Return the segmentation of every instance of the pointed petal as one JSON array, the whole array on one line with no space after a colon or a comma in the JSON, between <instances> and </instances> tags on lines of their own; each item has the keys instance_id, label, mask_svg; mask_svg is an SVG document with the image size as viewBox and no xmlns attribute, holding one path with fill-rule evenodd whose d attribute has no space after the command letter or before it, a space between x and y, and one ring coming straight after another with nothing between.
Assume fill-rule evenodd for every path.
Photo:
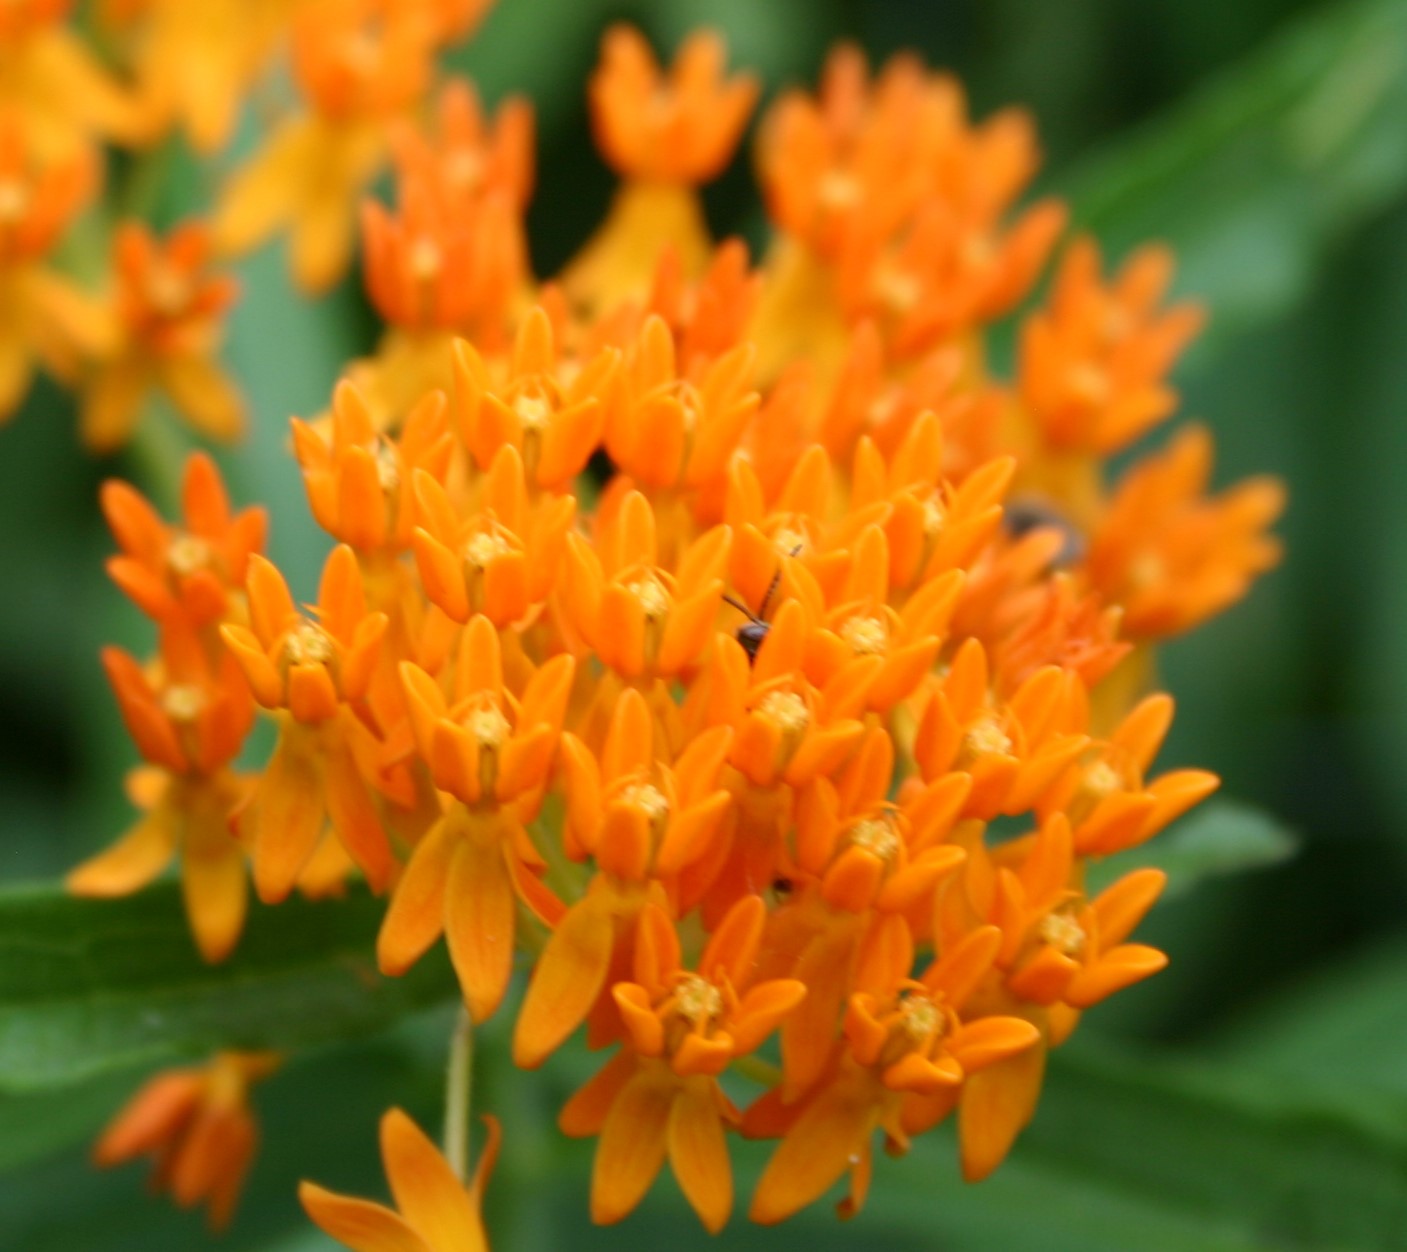
<instances>
[{"instance_id":1,"label":"pointed petal","mask_svg":"<svg viewBox=\"0 0 1407 1252\"><path fill-rule=\"evenodd\" d=\"M653 1068L637 1073L618 1094L603 1125L593 1167L591 1202L591 1219L601 1225L617 1222L632 1212L654 1181L666 1156L666 1135L671 1107L677 1091L676 1081Z\"/></svg>"},{"instance_id":2,"label":"pointed petal","mask_svg":"<svg viewBox=\"0 0 1407 1252\"><path fill-rule=\"evenodd\" d=\"M468 1248L479 1225L468 1193L437 1148L403 1111L393 1108L382 1117L380 1128L381 1147L387 1175L396 1204L408 1223L434 1248Z\"/></svg>"},{"instance_id":3,"label":"pointed petal","mask_svg":"<svg viewBox=\"0 0 1407 1252\"><path fill-rule=\"evenodd\" d=\"M687 1084L672 1102L667 1130L667 1144L670 1163L682 1190L707 1230L716 1235L727 1222L733 1203L732 1172L721 1119L712 1082L695 1081Z\"/></svg>"},{"instance_id":4,"label":"pointed petal","mask_svg":"<svg viewBox=\"0 0 1407 1252\"><path fill-rule=\"evenodd\" d=\"M381 1205L362 1199L337 1194L305 1181L299 1184L299 1199L309 1216L322 1230L355 1252L436 1252L395 1213Z\"/></svg>"},{"instance_id":5,"label":"pointed petal","mask_svg":"<svg viewBox=\"0 0 1407 1252\"><path fill-rule=\"evenodd\" d=\"M613 927L609 914L598 902L600 896L589 896L571 909L552 935L535 968L514 1030L513 1059L520 1068L537 1068L586 1018L602 990L611 958Z\"/></svg>"}]
</instances>

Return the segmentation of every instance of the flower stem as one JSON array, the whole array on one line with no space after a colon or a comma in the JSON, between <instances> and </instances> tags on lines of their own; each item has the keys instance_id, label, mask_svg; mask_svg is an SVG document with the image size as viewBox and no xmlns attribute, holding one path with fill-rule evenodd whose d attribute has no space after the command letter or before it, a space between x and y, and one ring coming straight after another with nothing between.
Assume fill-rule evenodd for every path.
<instances>
[{"instance_id":1,"label":"flower stem","mask_svg":"<svg viewBox=\"0 0 1407 1252\"><path fill-rule=\"evenodd\" d=\"M445 1159L462 1182L468 1179L469 1155L468 1148L472 1084L473 1028L467 1009L461 1005L450 1045L446 1081L446 1102L443 1139Z\"/></svg>"}]
</instances>

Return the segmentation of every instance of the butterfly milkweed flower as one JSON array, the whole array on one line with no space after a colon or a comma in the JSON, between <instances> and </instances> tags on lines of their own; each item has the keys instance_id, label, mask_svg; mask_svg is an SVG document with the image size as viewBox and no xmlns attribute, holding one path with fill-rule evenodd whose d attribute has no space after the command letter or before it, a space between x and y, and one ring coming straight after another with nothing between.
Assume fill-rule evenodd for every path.
<instances>
[{"instance_id":1,"label":"butterfly milkweed flower","mask_svg":"<svg viewBox=\"0 0 1407 1252\"><path fill-rule=\"evenodd\" d=\"M309 293L321 293L340 278L353 254L357 203L364 189L384 167L390 152L389 123L405 117L427 88L435 29L413 5L383 5L374 0L321 0L299 9L292 30L294 77L308 108L282 120L253 157L232 175L221 196L211 224L217 248L236 254L248 251L284 229L290 230L290 266L296 286Z\"/></svg>"},{"instance_id":2,"label":"butterfly milkweed flower","mask_svg":"<svg viewBox=\"0 0 1407 1252\"><path fill-rule=\"evenodd\" d=\"M116 230L113 247L114 256L116 333L111 347L101 355L82 387L80 426L84 440L94 451L109 451L129 440L150 393L162 392L182 417L203 434L227 441L241 434L245 424L244 403L234 383L213 359L221 341L223 315L238 295L234 278L209 272L211 245L208 229L202 223L185 223L162 242L138 222L125 222Z\"/></svg>"},{"instance_id":3,"label":"butterfly milkweed flower","mask_svg":"<svg viewBox=\"0 0 1407 1252\"><path fill-rule=\"evenodd\" d=\"M634 963L634 980L615 984L612 993L626 1025L626 1041L617 1056L570 1099L558 1122L569 1136L599 1135L592 1180L591 1217L602 1224L621 1220L635 1208L668 1158L683 1192L707 1228L715 1233L726 1223L733 1203L733 1182L723 1128L740 1117L720 1087L717 1077L732 1059L753 1052L805 996L805 984L789 978L754 983L751 973L766 914L759 897L740 900L715 929L694 972L682 967L678 936L667 915L655 905L646 910Z\"/></svg>"},{"instance_id":4,"label":"butterfly milkweed flower","mask_svg":"<svg viewBox=\"0 0 1407 1252\"><path fill-rule=\"evenodd\" d=\"M601 61L591 83L589 97L597 145L608 163L625 180L605 222L563 276L571 298L597 310L611 306L652 277L662 248L675 248L687 273L701 273L708 259L708 234L695 188L715 178L730 159L759 95L759 84L751 74L725 75L726 46L717 32L697 32L682 44L668 73L662 71L643 36L632 27L617 24L603 38Z\"/></svg>"},{"instance_id":5,"label":"butterfly milkweed flower","mask_svg":"<svg viewBox=\"0 0 1407 1252\"><path fill-rule=\"evenodd\" d=\"M45 264L49 254L97 188L99 166L95 152L83 145L58 157L43 157L15 117L0 110L0 422L12 416L26 394L37 362L58 379L73 382L85 357L103 346L108 333L100 310L93 301Z\"/></svg>"},{"instance_id":6,"label":"butterfly milkweed flower","mask_svg":"<svg viewBox=\"0 0 1407 1252\"><path fill-rule=\"evenodd\" d=\"M257 1149L258 1129L249 1101L249 1090L280 1067L277 1054L221 1052L203 1067L165 1071L145 1084L105 1130L92 1151L97 1164L107 1168L144 1156L155 1157L154 1189L168 1191L182 1208L206 1203L211 1228L223 1229L232 1217L244 1179Z\"/></svg>"},{"instance_id":7,"label":"butterfly milkweed flower","mask_svg":"<svg viewBox=\"0 0 1407 1252\"><path fill-rule=\"evenodd\" d=\"M92 168L0 128L0 401L13 405L36 363L82 390L92 440L120 442L147 390L162 389L203 433L232 431L239 406L214 357L230 286L208 262L288 231L296 286L323 291L351 260L359 206L367 297L384 326L371 354L346 366L325 413L292 423L292 444L313 518L332 540L315 605L301 606L263 550L263 511L233 509L209 458L189 461L179 520L165 521L129 486L107 485L101 499L121 549L108 568L159 635L148 659L110 648L103 659L143 763L131 787L145 814L130 834L71 874L73 890L110 895L137 889L178 855L191 926L203 954L219 960L237 940L250 876L261 902L336 892L356 873L384 900L375 953L382 975L406 976L443 937L464 1009L451 1055L450 1158L459 1146L470 1027L518 1003L511 1032L492 1032L523 1070L550 1065L575 1039L613 1054L559 1112L566 1135L596 1138L590 1216L614 1224L641 1204L666 1162L705 1229L719 1231L736 1207L730 1139L767 1141L748 1215L778 1223L844 1185L843 1218L864 1205L879 1143L892 1155L951 1118L965 1178L990 1175L1036 1115L1049 1057L1099 1003L1161 971L1169 956L1134 936L1165 883L1142 849L1220 785L1214 773L1161 761L1175 709L1151 664L1156 644L1226 609L1278 560L1283 488L1262 477L1215 492L1212 439L1194 426L1149 454L1135 446L1177 408L1176 364L1203 321L1197 305L1172 298L1173 254L1157 242L1105 261L1092 238L1063 241L1067 207L1031 195L1041 151L1027 113L974 114L958 81L904 54L872 69L852 46L830 55L818 90L788 89L759 118L755 163L773 236L758 248L710 236L699 193L731 160L759 98L754 76L730 69L719 33L690 35L665 66L631 27L609 29L589 89L593 135L620 185L604 222L557 274L534 273L527 209L537 175L531 106L511 96L488 112L468 79L436 76L435 55L483 16L485 0L309 0L269 6L229 43L186 30L172 0L142 0L118 19L153 129L181 125L216 145L274 44L290 47L296 102L227 184L210 220L159 240L134 224L117 232L115 306L84 295L49 274L49 257L91 188ZM380 1126L395 1209L303 1184L302 1202L324 1231L360 1252L460 1252L486 1246L480 1206L498 1129L467 1184L401 1111ZM274 730L272 752L246 776L233 764L257 715ZM1135 864L1104 879L1098 862L1118 854ZM48 22L35 0L0 12ZM384 171L390 199L364 199Z\"/></svg>"},{"instance_id":8,"label":"butterfly milkweed flower","mask_svg":"<svg viewBox=\"0 0 1407 1252\"><path fill-rule=\"evenodd\" d=\"M299 1199L319 1228L355 1252L487 1252L488 1246L481 1213L484 1190L497 1158L501 1131L494 1117L484 1117L489 1134L469 1184L460 1180L434 1145L402 1110L391 1108L380 1121L380 1143L385 1168L398 1211L367 1200L338 1194L306 1181L299 1184Z\"/></svg>"}]
</instances>

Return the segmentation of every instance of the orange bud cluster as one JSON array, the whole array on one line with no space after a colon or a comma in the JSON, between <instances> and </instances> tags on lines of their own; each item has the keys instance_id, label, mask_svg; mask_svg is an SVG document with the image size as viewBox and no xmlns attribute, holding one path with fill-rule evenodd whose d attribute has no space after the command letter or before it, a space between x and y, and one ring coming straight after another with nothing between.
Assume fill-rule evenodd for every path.
<instances>
[{"instance_id":1,"label":"orange bud cluster","mask_svg":"<svg viewBox=\"0 0 1407 1252\"><path fill-rule=\"evenodd\" d=\"M864 1203L876 1130L891 1151L955 1114L968 1178L990 1173L1035 1111L1047 1050L1066 1040L1084 1009L1162 967L1164 955L1127 939L1164 884L1159 871L1137 870L1097 895L1086 886L1091 863L1147 841L1218 785L1202 770L1150 774L1173 712L1168 696L1147 693L1146 645L1227 607L1274 559L1279 487L1258 481L1208 500L1209 441L1196 431L1106 486L1103 460L1172 411L1166 375L1199 315L1158 309L1170 272L1163 252L1141 253L1106 290L1090 243L1070 247L1048 305L1023 322L1017 379L988 373L985 332L1030 293L1064 226L1060 204L1018 205L1038 163L1031 123L1015 110L973 124L956 83L901 57L872 78L855 49L833 55L819 97L784 95L761 125L759 167L778 238L754 269L742 244L707 237L697 188L726 164L757 95L751 78L726 76L721 40L696 35L665 74L634 31L610 31L590 93L599 145L624 182L607 221L552 284L531 275L521 219L532 180L530 115L510 102L488 123L467 84L446 86L433 127L412 124L432 48L483 6L327 1L293 31L305 112L285 121L222 203L214 237L240 246L292 221L295 269L310 287L335 278L350 248L350 197L394 159L399 207L363 209L368 289L388 328L373 358L351 364L325 421L294 422L294 445L315 519L335 540L315 605L303 610L261 548L260 515L231 516L209 462L191 462L183 530L164 526L129 488L108 487L117 581L162 627L158 661L107 658L129 728L163 788L143 826L72 879L79 891L131 890L181 848L193 928L211 960L234 944L248 858L264 903L360 877L388 902L376 949L383 974L400 976L443 936L472 1021L501 1012L519 951L532 960L511 1043L516 1063L534 1069L577 1033L614 1055L561 1113L565 1133L599 1137L590 1211L604 1223L629 1214L667 1160L704 1225L719 1230L734 1206L729 1134L778 1140L750 1204L756 1221L781 1221L850 1174L845 1216ZM136 234L124 243L124 321L148 361L200 345L227 289L198 277L204 244L185 234L161 251ZM305 1187L306 1207L331 1233L378 1247L445 1246L398 1183L399 1214ZM383 1128L388 1171L444 1173L415 1128L394 1114ZM254 779L229 772L257 705L278 725L276 748ZM439 1179L462 1243L479 1247L478 1191ZM764 1087L742 1110L719 1081L735 1065ZM778 1032L780 1067L747 1060ZM214 843L224 848L219 895L210 888Z\"/></svg>"}]
</instances>

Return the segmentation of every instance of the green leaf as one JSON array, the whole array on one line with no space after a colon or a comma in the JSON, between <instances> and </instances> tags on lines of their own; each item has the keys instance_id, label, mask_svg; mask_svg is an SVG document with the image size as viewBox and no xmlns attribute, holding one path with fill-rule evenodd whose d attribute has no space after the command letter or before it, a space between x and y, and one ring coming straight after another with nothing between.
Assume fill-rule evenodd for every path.
<instances>
[{"instance_id":1,"label":"green leaf","mask_svg":"<svg viewBox=\"0 0 1407 1252\"><path fill-rule=\"evenodd\" d=\"M1072 198L1077 226L1094 232L1113 256L1149 238L1172 242L1179 257L1179 287L1208 302L1213 315L1206 342L1223 345L1238 332L1286 312L1303 296L1331 245L1399 195L1407 184L1407 144L1402 144L1401 119L1407 112L1407 7L1398 0L1361 0L1328 6L1298 22L1175 109L1056 182Z\"/></svg>"},{"instance_id":2,"label":"green leaf","mask_svg":"<svg viewBox=\"0 0 1407 1252\"><path fill-rule=\"evenodd\" d=\"M1091 870L1091 885L1097 888L1108 884L1135 867L1152 866L1163 869L1169 876L1164 898L1186 893L1205 879L1270 867L1294 855L1299 840L1266 811L1240 801L1218 798L1205 804L1148 844L1110 858Z\"/></svg>"},{"instance_id":3,"label":"green leaf","mask_svg":"<svg viewBox=\"0 0 1407 1252\"><path fill-rule=\"evenodd\" d=\"M11 889L0 894L0 1091L18 1092L72 1083L117 1069L203 1055L220 1048L289 1049L367 1035L421 1006L453 995L455 983L439 955L422 962L404 979L384 979L377 971L372 944L384 904L358 892L346 900L314 903L292 900L274 909L255 909L235 957L221 965L205 965L191 944L176 885L168 883L120 901L77 900L54 888Z\"/></svg>"}]
</instances>

